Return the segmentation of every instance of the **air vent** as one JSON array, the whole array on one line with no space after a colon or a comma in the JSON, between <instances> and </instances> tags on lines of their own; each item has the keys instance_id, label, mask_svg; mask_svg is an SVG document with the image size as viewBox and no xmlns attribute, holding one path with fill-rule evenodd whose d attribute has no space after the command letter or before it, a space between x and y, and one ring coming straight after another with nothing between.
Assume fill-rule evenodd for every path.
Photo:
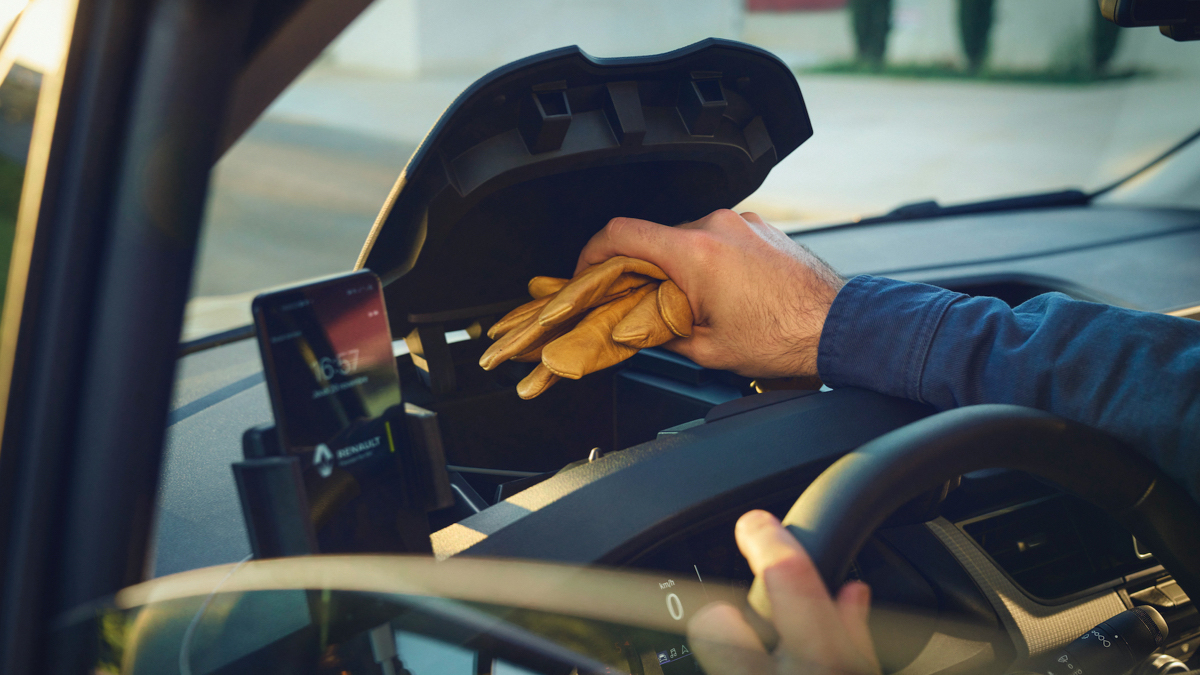
<instances>
[{"instance_id":1,"label":"air vent","mask_svg":"<svg viewBox=\"0 0 1200 675\"><path fill-rule=\"evenodd\" d=\"M1057 495L958 523L961 528L978 543L1008 576L1034 598L1049 600L1065 599L1095 587L1122 580L1124 576L1157 564L1151 559L1139 559L1134 549L1131 536L1107 514L1082 500L1066 495Z\"/></svg>"}]
</instances>

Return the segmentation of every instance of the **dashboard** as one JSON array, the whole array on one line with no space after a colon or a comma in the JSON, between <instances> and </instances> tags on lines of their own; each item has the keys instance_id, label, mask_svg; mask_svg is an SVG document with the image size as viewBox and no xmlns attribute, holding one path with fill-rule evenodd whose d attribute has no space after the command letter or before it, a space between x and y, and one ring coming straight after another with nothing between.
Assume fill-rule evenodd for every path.
<instances>
[{"instance_id":1,"label":"dashboard","mask_svg":"<svg viewBox=\"0 0 1200 675\"><path fill-rule=\"evenodd\" d=\"M465 394L437 395L399 341L396 345L405 401L436 412L457 498L455 506L431 516L437 527L433 541L437 556L495 555L624 566L748 583L750 575L732 541L732 521L751 506L783 513L824 466L865 441L934 412L925 406L855 390L753 394L747 379L701 368L665 351L647 350L625 364L524 403L510 391L521 371L486 373L470 368L484 341L464 339L448 345L462 365L456 378ZM1060 647L1086 629L1135 604L1155 605L1172 626L1168 652L1186 661L1200 645L1200 620L1193 604L1148 553L1098 510L1020 473L997 471L963 476L961 483L893 516L860 554L853 572L872 584L879 607L892 607L907 620L887 623L888 611L878 612L876 635L887 669L911 675L993 669ZM1200 212L1120 206L1091 206L843 226L793 235L845 275L878 274L1001 298L1012 305L1049 290L1126 307L1200 317ZM250 550L229 465L241 459L241 432L272 420L256 345L248 339L185 355L179 361L158 504L153 575L242 560Z\"/></svg>"},{"instance_id":2,"label":"dashboard","mask_svg":"<svg viewBox=\"0 0 1200 675\"><path fill-rule=\"evenodd\" d=\"M1200 250L1200 222L1193 211L1116 206L1091 206L973 215L926 221L901 221L854 228L824 230L795 236L844 275L869 274L930 283L965 292L988 290L1013 303L1043 292L1060 291L1077 298L1156 312L1186 310L1200 305L1200 272L1194 257Z\"/></svg>"}]
</instances>

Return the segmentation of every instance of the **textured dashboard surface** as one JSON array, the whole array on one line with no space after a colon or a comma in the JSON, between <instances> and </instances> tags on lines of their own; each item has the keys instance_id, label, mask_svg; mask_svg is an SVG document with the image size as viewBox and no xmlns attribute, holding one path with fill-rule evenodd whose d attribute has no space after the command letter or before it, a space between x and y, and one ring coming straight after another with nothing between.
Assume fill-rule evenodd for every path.
<instances>
[{"instance_id":1,"label":"textured dashboard surface","mask_svg":"<svg viewBox=\"0 0 1200 675\"><path fill-rule=\"evenodd\" d=\"M178 363L159 484L153 540L153 577L211 565L236 562L251 553L230 464L242 459L241 434L247 428L270 422L272 417L256 341L245 340L186 356Z\"/></svg>"},{"instance_id":2,"label":"textured dashboard surface","mask_svg":"<svg viewBox=\"0 0 1200 675\"><path fill-rule=\"evenodd\" d=\"M926 524L971 575L993 606L1008 630L1018 651L1018 662L1033 656L1037 656L1068 643L1086 631L1126 609L1116 592L1110 590L1097 595L1060 605L1050 606L1035 602L1017 588L973 541L950 522L940 518Z\"/></svg>"}]
</instances>

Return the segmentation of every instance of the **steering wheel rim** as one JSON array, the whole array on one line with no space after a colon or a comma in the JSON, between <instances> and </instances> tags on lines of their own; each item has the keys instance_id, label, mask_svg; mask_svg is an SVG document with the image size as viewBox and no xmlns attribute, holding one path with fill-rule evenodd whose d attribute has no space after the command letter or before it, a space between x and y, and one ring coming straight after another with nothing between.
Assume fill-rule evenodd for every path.
<instances>
[{"instance_id":1,"label":"steering wheel rim","mask_svg":"<svg viewBox=\"0 0 1200 675\"><path fill-rule=\"evenodd\" d=\"M828 588L835 590L843 582L851 562L866 541L891 513L916 496L961 474L988 468L1016 469L1044 478L1109 513L1149 549L1191 597L1200 597L1200 538L1189 534L1200 521L1200 505L1179 485L1150 462L1107 433L1040 411L1019 406L991 404L965 407L939 413L883 435L840 458L811 483L782 521L809 553ZM760 578L755 578L748 601L759 614L770 617L770 607Z\"/></svg>"}]
</instances>

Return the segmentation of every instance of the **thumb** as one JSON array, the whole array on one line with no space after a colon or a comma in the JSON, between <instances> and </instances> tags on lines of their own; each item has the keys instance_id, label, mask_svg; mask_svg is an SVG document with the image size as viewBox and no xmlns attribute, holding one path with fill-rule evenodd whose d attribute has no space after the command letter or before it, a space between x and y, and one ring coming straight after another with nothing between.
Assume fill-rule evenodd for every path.
<instances>
[{"instance_id":1,"label":"thumb","mask_svg":"<svg viewBox=\"0 0 1200 675\"><path fill-rule=\"evenodd\" d=\"M702 327L693 327L693 336L688 338L676 338L662 345L666 349L689 359L703 367L720 369L727 365L714 361L710 339L705 336L697 335L697 333L704 330Z\"/></svg>"}]
</instances>

